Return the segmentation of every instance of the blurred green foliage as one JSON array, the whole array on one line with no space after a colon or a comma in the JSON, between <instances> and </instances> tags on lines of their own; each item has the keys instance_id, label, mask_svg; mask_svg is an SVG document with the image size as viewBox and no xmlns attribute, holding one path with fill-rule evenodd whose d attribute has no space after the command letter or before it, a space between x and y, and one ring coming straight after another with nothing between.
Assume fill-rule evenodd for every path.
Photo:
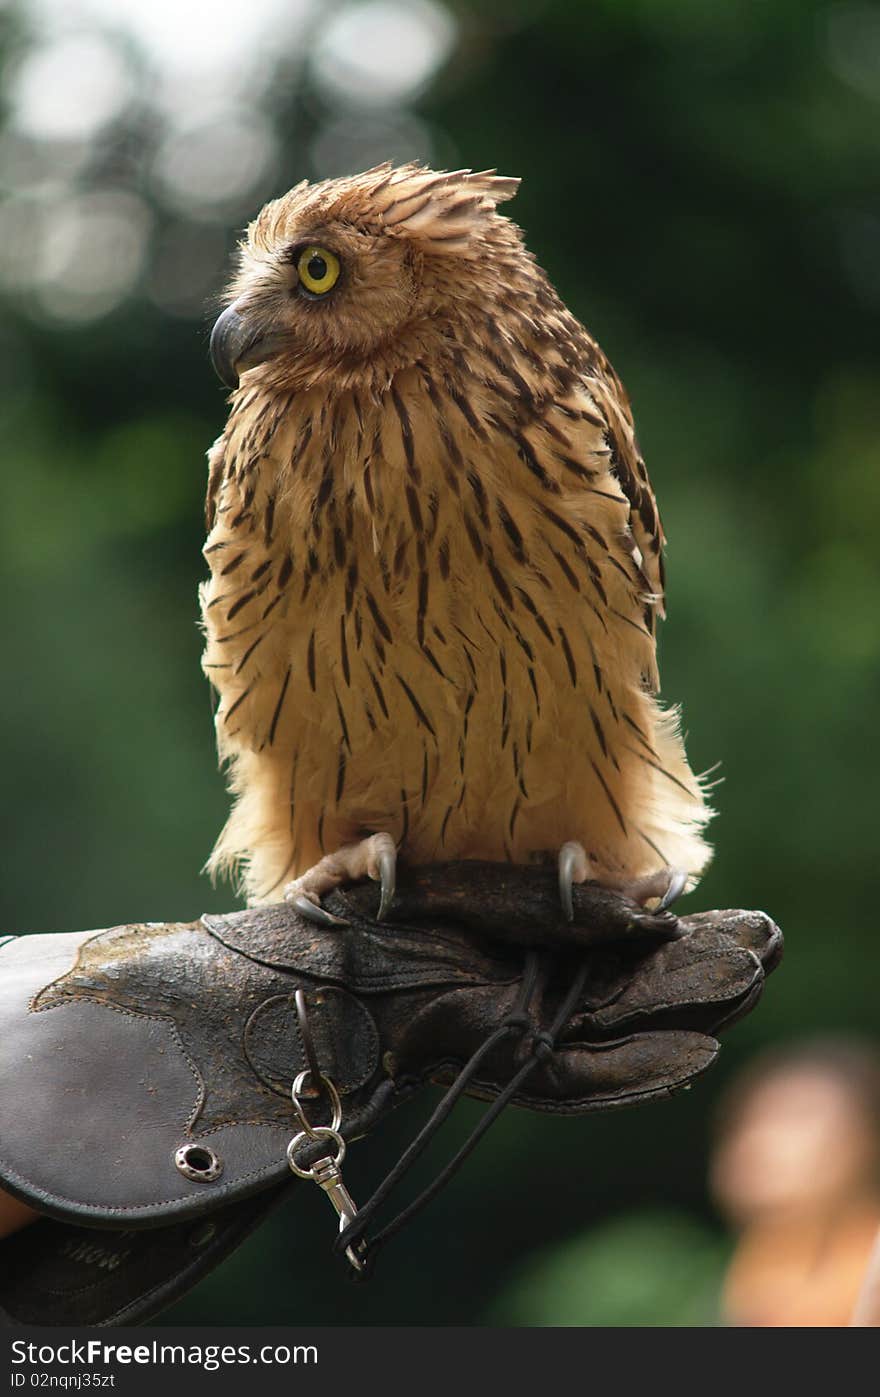
<instances>
[{"instance_id":1,"label":"blurred green foliage","mask_svg":"<svg viewBox=\"0 0 880 1397\"><path fill-rule=\"evenodd\" d=\"M727 1257L725 1247L711 1230L684 1214L656 1211L616 1218L538 1255L519 1268L490 1310L490 1319L497 1324L559 1326L640 1326L653 1322L679 1326L709 1326L718 1322L720 1280Z\"/></svg>"},{"instance_id":2,"label":"blurred green foliage","mask_svg":"<svg viewBox=\"0 0 880 1397\"><path fill-rule=\"evenodd\" d=\"M692 762L701 770L719 763L715 860L692 906L763 906L783 925L789 953L757 1011L728 1037L721 1065L690 1093L661 1106L587 1121L542 1120L510 1111L450 1190L394 1245L370 1287L350 1287L328 1255L333 1223L326 1205L306 1191L168 1317L216 1322L603 1323L601 1297L631 1280L637 1298L655 1242L623 1227L589 1243L570 1240L598 1220L634 1209L676 1208L705 1219L704 1175L709 1121L718 1087L759 1045L823 1028L876 1031L876 726L880 685L880 435L878 429L880 259L880 11L874 4L815 1L557 0L519 5L459 2L457 48L416 105L438 163L488 167L524 177L512 214L570 305L596 333L627 384L669 537L669 617L660 641L665 698L684 705ZM61 322L11 289L0 335L4 362L0 431L5 447L0 563L4 601L5 930L50 930L192 915L233 902L198 874L226 812L196 626L205 450L224 423L224 400L207 364L205 319L169 314L136 290L101 319ZM311 171L306 153L327 114L305 75L281 64L266 103L279 138L278 192ZM166 217L137 160L147 136L137 107L103 142L99 158ZM379 1177L421 1114L413 1107L353 1155L351 1187L356 1196ZM6 13L8 51L28 45L28 13ZM694 1221L693 1275L703 1275L712 1246ZM557 1267L522 1269L530 1252L564 1245ZM466 1105L441 1148L450 1150L481 1108ZM672 1297L656 1298L656 1322L676 1322Z\"/></svg>"}]
</instances>

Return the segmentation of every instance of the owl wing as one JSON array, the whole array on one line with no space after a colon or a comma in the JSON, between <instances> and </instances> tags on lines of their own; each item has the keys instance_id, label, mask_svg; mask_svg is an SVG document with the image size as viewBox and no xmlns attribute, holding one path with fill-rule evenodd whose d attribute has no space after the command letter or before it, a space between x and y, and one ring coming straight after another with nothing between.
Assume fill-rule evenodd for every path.
<instances>
[{"instance_id":1,"label":"owl wing","mask_svg":"<svg viewBox=\"0 0 880 1397\"><path fill-rule=\"evenodd\" d=\"M622 384L609 368L608 374L589 379L587 385L592 401L603 420L611 474L617 482L628 504L628 530L632 545L632 558L643 582L645 594L645 624L653 635L657 615L665 616L665 572L663 554L665 540L656 499L636 439L628 398Z\"/></svg>"}]
</instances>

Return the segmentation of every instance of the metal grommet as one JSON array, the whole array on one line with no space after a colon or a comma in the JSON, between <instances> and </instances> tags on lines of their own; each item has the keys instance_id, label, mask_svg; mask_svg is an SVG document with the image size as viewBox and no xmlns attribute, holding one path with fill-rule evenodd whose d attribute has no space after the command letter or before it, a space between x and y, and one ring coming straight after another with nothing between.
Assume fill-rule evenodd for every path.
<instances>
[{"instance_id":1,"label":"metal grommet","mask_svg":"<svg viewBox=\"0 0 880 1397\"><path fill-rule=\"evenodd\" d=\"M174 1161L176 1168L188 1179L198 1182L210 1182L216 1180L223 1172L223 1162L217 1154L207 1146L194 1143L189 1143L179 1147L175 1152Z\"/></svg>"}]
</instances>

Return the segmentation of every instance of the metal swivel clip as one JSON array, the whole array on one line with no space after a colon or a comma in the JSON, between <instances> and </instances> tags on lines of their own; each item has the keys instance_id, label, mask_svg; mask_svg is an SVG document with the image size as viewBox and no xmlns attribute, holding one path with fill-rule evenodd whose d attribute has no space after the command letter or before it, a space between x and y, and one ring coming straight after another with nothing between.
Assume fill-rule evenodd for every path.
<instances>
[{"instance_id":1,"label":"metal swivel clip","mask_svg":"<svg viewBox=\"0 0 880 1397\"><path fill-rule=\"evenodd\" d=\"M333 1081L318 1069L308 1028L305 998L301 990L297 990L295 1000L307 1056L312 1065L299 1073L291 1086L291 1096L294 1112L302 1129L289 1141L286 1153L289 1166L294 1174L317 1184L327 1195L339 1218L339 1232L343 1231L355 1219L357 1208L343 1181L341 1168L346 1152L346 1143L341 1133L342 1109L339 1093ZM329 1125L312 1125L305 1113L301 1096L308 1078L312 1090L326 1093L331 1105L331 1121ZM325 1139L335 1151L319 1158L308 1168L301 1167L296 1161L295 1155L305 1142L313 1143ZM346 1258L356 1271L361 1272L365 1269L366 1243L361 1239L345 1250Z\"/></svg>"}]
</instances>

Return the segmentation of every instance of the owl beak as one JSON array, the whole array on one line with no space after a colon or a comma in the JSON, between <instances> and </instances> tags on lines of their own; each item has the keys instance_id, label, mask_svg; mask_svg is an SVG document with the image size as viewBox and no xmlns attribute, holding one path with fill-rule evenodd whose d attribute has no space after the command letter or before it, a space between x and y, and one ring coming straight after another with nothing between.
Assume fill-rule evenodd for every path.
<instances>
[{"instance_id":1,"label":"owl beak","mask_svg":"<svg viewBox=\"0 0 880 1397\"><path fill-rule=\"evenodd\" d=\"M221 381L230 389L238 388L240 372L262 361L267 355L268 346L261 331L255 328L253 318L243 313L241 302L237 300L224 310L214 325L210 340L210 353L213 366Z\"/></svg>"}]
</instances>

